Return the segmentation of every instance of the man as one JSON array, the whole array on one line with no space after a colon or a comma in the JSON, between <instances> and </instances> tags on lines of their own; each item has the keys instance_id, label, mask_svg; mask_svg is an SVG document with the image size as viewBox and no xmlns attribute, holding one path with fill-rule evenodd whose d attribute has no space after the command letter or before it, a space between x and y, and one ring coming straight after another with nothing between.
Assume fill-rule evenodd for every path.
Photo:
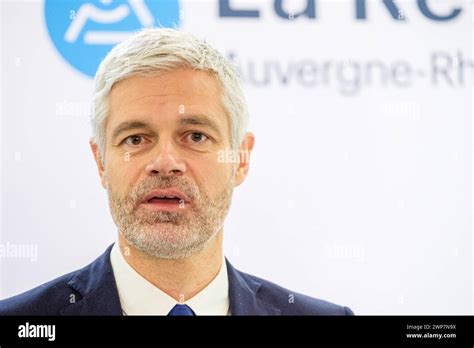
<instances>
[{"instance_id":1,"label":"man","mask_svg":"<svg viewBox=\"0 0 474 348\"><path fill-rule=\"evenodd\" d=\"M118 242L109 247L103 255L86 267L61 277L27 292L0 302L0 315L135 315L144 314L167 315L353 315L351 309L293 292L267 281L238 271L222 256L223 224L230 207L233 189L244 181L249 169L249 157L254 145L254 135L246 130L248 114L240 83L234 68L214 49L205 42L183 32L170 29L146 29L114 48L103 61L97 72L92 120L93 134L90 144L96 162L102 185L107 191L111 213L118 230Z\"/></svg>"}]
</instances>

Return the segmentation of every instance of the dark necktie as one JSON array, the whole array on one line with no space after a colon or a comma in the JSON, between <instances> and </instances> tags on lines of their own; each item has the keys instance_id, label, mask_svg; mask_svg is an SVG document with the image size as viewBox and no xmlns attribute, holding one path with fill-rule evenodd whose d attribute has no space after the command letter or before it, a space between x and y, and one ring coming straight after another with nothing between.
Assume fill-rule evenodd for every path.
<instances>
[{"instance_id":1,"label":"dark necktie","mask_svg":"<svg viewBox=\"0 0 474 348\"><path fill-rule=\"evenodd\" d=\"M168 314L168 316L195 316L195 314L192 309L188 306L184 304L176 304L171 310Z\"/></svg>"}]
</instances>

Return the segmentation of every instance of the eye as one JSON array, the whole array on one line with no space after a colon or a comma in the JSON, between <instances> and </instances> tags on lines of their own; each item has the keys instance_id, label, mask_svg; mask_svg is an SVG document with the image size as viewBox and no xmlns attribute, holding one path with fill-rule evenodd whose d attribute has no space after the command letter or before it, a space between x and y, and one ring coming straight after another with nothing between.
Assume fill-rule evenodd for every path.
<instances>
[{"instance_id":1,"label":"eye","mask_svg":"<svg viewBox=\"0 0 474 348\"><path fill-rule=\"evenodd\" d=\"M192 132L187 135L187 139L193 143L198 144L204 143L208 138L206 135L200 132Z\"/></svg>"},{"instance_id":2,"label":"eye","mask_svg":"<svg viewBox=\"0 0 474 348\"><path fill-rule=\"evenodd\" d=\"M131 135L124 139L123 142L124 143L127 145L133 146L137 146L141 144L142 143L144 139L143 136L139 135Z\"/></svg>"}]
</instances>

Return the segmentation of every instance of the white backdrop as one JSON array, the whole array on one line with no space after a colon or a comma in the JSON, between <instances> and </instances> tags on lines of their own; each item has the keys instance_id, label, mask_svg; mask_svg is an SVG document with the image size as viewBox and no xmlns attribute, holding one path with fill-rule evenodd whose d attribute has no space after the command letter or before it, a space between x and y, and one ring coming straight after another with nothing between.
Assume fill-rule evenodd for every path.
<instances>
[{"instance_id":1,"label":"white backdrop","mask_svg":"<svg viewBox=\"0 0 474 348\"><path fill-rule=\"evenodd\" d=\"M471 1L426 1L431 11L441 16L459 7L463 11L454 19L440 22L426 17L414 1L396 1L402 20L394 20L381 1L367 1L366 19L355 19L355 1L316 1L316 18L296 17L308 1L284 1L284 9L292 19L281 19L274 9L274 1L228 1L233 9L259 9L259 18L220 17L218 0L180 1L181 17L180 28L205 38L236 63L243 76L251 117L251 129L256 135L256 147L247 181L235 191L233 204L225 226L225 255L239 269L270 280L296 291L351 307L358 314L473 314L472 172L472 127L473 13ZM93 80L71 66L56 49L46 29L43 1L1 1L1 121L0 298L8 297L90 263L115 239L116 232L88 145L90 133L88 112Z\"/></svg>"}]
</instances>

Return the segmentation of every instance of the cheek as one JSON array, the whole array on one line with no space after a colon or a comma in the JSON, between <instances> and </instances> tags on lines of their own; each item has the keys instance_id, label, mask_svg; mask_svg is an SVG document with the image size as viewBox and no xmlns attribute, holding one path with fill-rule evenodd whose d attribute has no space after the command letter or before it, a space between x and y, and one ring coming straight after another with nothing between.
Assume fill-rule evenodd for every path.
<instances>
[{"instance_id":1,"label":"cheek","mask_svg":"<svg viewBox=\"0 0 474 348\"><path fill-rule=\"evenodd\" d=\"M125 193L129 191L133 186L138 179L142 170L141 167L134 158L130 155L125 154L122 156L117 156L109 157L109 160L106 164L106 172L109 186L115 191L113 192Z\"/></svg>"},{"instance_id":2,"label":"cheek","mask_svg":"<svg viewBox=\"0 0 474 348\"><path fill-rule=\"evenodd\" d=\"M215 158L198 161L189 166L190 171L200 188L204 189L206 192L210 193L219 192L231 184L232 174L232 164L228 163L221 163Z\"/></svg>"}]
</instances>

